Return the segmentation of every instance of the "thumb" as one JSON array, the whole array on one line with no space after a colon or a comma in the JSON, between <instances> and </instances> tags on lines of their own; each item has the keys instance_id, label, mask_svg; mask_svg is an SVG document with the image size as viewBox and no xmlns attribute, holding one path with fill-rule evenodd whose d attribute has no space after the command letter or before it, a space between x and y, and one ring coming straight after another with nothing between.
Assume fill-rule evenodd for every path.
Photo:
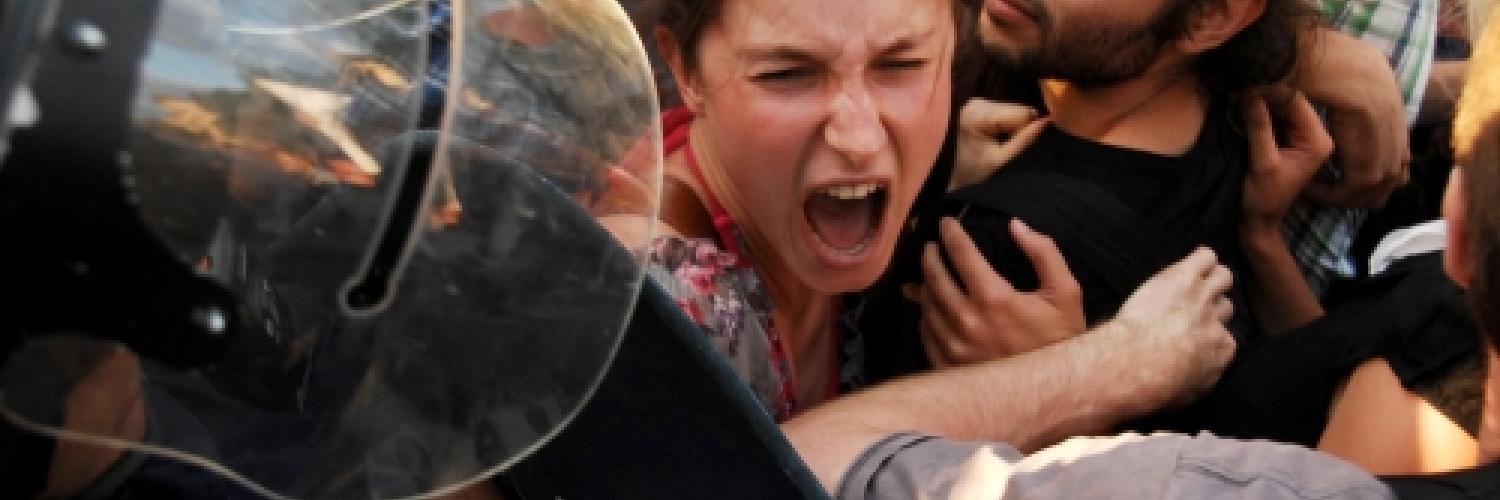
<instances>
[{"instance_id":1,"label":"thumb","mask_svg":"<svg viewBox=\"0 0 1500 500\"><path fill-rule=\"evenodd\" d=\"M1275 169L1280 159L1280 151L1275 139L1269 109L1263 96L1256 95L1246 99L1243 115L1248 137L1250 156L1253 160L1251 168L1258 172Z\"/></svg>"},{"instance_id":2,"label":"thumb","mask_svg":"<svg viewBox=\"0 0 1500 500\"><path fill-rule=\"evenodd\" d=\"M968 101L960 110L958 126L965 132L992 137L1011 133L1035 119L1038 114L1035 109L1024 105L986 100L981 98L975 98Z\"/></svg>"},{"instance_id":3,"label":"thumb","mask_svg":"<svg viewBox=\"0 0 1500 500\"><path fill-rule=\"evenodd\" d=\"M1032 145L1051 121L1043 117L1030 122L1005 141L985 140L976 144L972 141L961 142L961 147L978 148L970 154L964 154L965 162L956 165L950 183L950 191L987 179L1013 159Z\"/></svg>"}]
</instances>

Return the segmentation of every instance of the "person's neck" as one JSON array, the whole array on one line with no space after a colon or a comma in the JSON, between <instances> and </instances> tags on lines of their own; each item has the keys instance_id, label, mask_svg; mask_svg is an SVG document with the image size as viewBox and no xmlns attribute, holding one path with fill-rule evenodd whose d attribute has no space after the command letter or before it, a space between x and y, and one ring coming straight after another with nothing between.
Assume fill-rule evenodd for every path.
<instances>
[{"instance_id":1,"label":"person's neck","mask_svg":"<svg viewBox=\"0 0 1500 500\"><path fill-rule=\"evenodd\" d=\"M690 187L704 204L703 211L707 212L706 200L715 199L738 225L757 276L761 280L774 307L772 321L782 339L797 375L800 403L810 405L827 397L822 391L825 369L831 357L832 337L829 330L837 296L814 289L796 275L763 236L764 232L740 201L732 185L717 166L712 149L704 145L704 140L695 129L691 140L702 178L692 175L682 157L675 165L669 162L667 173ZM735 242L721 241L727 250Z\"/></svg>"},{"instance_id":2,"label":"person's neck","mask_svg":"<svg viewBox=\"0 0 1500 500\"><path fill-rule=\"evenodd\" d=\"M1054 124L1070 134L1101 143L1172 156L1183 154L1195 143L1208 111L1209 97L1187 67L1159 62L1137 78L1113 85L1096 87L1077 85L1063 80L1044 80L1040 82L1043 96Z\"/></svg>"}]
</instances>

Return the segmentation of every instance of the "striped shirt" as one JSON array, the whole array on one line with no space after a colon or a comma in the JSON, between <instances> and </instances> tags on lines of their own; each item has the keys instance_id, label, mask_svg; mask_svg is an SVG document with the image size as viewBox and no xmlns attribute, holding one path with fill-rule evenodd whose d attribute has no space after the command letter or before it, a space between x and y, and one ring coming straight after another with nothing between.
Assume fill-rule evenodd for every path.
<instances>
[{"instance_id":1,"label":"striped shirt","mask_svg":"<svg viewBox=\"0 0 1500 500\"><path fill-rule=\"evenodd\" d=\"M1409 126L1416 118L1431 71L1440 0L1320 0L1320 9L1333 27L1375 45L1385 52L1395 72L1406 108L1406 120ZM1321 295L1332 279L1356 277L1360 271L1351 250L1358 230L1369 210L1329 208L1299 200L1288 213L1284 231L1292 251L1314 292ZM1337 176L1337 166L1331 163L1324 173Z\"/></svg>"}]
</instances>

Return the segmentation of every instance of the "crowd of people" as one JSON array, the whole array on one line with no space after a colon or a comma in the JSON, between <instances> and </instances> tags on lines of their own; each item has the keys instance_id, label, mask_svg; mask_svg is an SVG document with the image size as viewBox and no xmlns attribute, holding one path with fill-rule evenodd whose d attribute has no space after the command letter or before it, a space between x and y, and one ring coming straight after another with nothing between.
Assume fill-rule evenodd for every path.
<instances>
[{"instance_id":1,"label":"crowd of people","mask_svg":"<svg viewBox=\"0 0 1500 500\"><path fill-rule=\"evenodd\" d=\"M1411 154L1411 127L1450 117L1467 54L1438 55L1437 46L1469 43L1452 18L1464 11L1432 1L1166 0L1122 3L1058 0L915 2L809 2L730 0L647 2L642 30L653 38L682 102L664 113L667 162L662 218L668 232L650 245L652 272L731 361L827 488L847 498L1019 498L1385 497L1390 492L1367 474L1433 474L1484 464L1482 412L1485 345L1464 297L1481 254L1454 251L1483 231L1432 223L1402 228L1368 251L1355 244L1396 229L1366 220L1436 220L1436 204L1387 204L1413 190L1438 190L1452 164ZM1463 171L1457 169L1443 208L1449 224L1475 204L1454 193ZM1177 434L1066 441L1128 430ZM1440 479L1390 481L1404 495ZM1487 6L1475 4L1471 20L1483 21Z\"/></svg>"},{"instance_id":2,"label":"crowd of people","mask_svg":"<svg viewBox=\"0 0 1500 500\"><path fill-rule=\"evenodd\" d=\"M484 55L519 75L536 66L581 97L551 96L578 106L533 107L522 78L507 100L475 118L489 136L470 139L552 144L526 162L566 159L540 174L565 189L626 248L642 249L646 275L714 347L822 485L838 498L1500 498L1500 409L1489 395L1500 383L1500 267L1500 31L1487 0L642 0L625 2L659 70L664 171L658 195L629 133L637 123L604 112L610 81L592 73L576 75L549 40L585 34L531 29L523 14L492 21L508 52ZM437 51L423 120L437 121L449 60ZM543 135L526 122L487 123L517 109L539 116L563 110L537 119L572 125ZM607 128L612 133L559 154L558 139ZM436 21L451 15L445 2L433 1Z\"/></svg>"}]
</instances>

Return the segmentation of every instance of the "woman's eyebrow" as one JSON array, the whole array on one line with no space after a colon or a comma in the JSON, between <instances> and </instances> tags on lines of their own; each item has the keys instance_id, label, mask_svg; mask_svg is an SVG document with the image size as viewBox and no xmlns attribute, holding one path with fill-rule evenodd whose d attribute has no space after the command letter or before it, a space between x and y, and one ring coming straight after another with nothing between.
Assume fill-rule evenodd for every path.
<instances>
[{"instance_id":1,"label":"woman's eyebrow","mask_svg":"<svg viewBox=\"0 0 1500 500\"><path fill-rule=\"evenodd\" d=\"M920 33L905 34L895 37L891 42L877 49L877 53L886 54L898 53L911 50L918 48L925 42L932 38L936 29L931 29Z\"/></svg>"},{"instance_id":2,"label":"woman's eyebrow","mask_svg":"<svg viewBox=\"0 0 1500 500\"><path fill-rule=\"evenodd\" d=\"M742 48L736 51L736 56L742 60L761 61L765 60L772 61L815 61L819 59L810 51L788 45L761 45Z\"/></svg>"},{"instance_id":3,"label":"woman's eyebrow","mask_svg":"<svg viewBox=\"0 0 1500 500\"><path fill-rule=\"evenodd\" d=\"M735 50L735 55L738 59L748 61L770 61L815 62L824 59L815 52L798 46L782 44L753 44ZM909 33L896 36L877 46L874 52L885 55L913 50L919 48L934 37L936 29L931 28L919 33Z\"/></svg>"}]
</instances>

